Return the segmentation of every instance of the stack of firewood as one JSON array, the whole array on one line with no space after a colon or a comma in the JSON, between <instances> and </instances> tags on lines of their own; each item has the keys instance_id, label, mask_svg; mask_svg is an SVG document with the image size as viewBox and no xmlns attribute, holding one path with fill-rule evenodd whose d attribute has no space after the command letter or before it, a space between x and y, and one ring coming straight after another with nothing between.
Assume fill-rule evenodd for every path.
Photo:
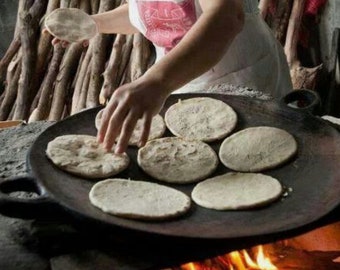
<instances>
[{"instance_id":1,"label":"stack of firewood","mask_svg":"<svg viewBox=\"0 0 340 270\"><path fill-rule=\"evenodd\" d=\"M312 29L306 29L309 28L317 27L318 19L316 15L320 15L320 10L327 1L325 0L287 0L283 1L271 0L259 0L259 6L261 14L264 19L273 31L276 38L283 45L289 67L294 90L304 88L315 90L319 74L320 75L322 67L321 59L312 59L314 60L312 65L305 66L298 52L298 46L301 41L301 34L303 27L305 32ZM317 39L318 37L313 36L314 33L311 31L308 33L309 39ZM310 48L302 48L306 51L305 55L308 54L307 50L312 49L307 45ZM320 48L312 48L319 51L320 51Z\"/></svg>"},{"instance_id":2,"label":"stack of firewood","mask_svg":"<svg viewBox=\"0 0 340 270\"><path fill-rule=\"evenodd\" d=\"M79 8L90 14L102 13L122 4L126 0L19 0L17 23L14 38L5 55L0 61L0 120L58 120L87 108L93 107L106 102L116 88L125 83L134 80L143 74L153 63L155 58L153 45L140 34L128 35L107 35L99 34L91 40L89 46L85 47L81 44L72 44L65 48L60 45L51 46L52 35L42 32L44 17L55 9L61 7L72 7ZM299 35L307 3L323 3L327 0L288 0L284 1L270 0L259 0L259 5L262 16L272 29L277 39L284 48L291 73L294 89L305 88L314 89L318 73L323 65L318 63L311 67L304 67L298 55L298 49Z\"/></svg>"},{"instance_id":3,"label":"stack of firewood","mask_svg":"<svg viewBox=\"0 0 340 270\"><path fill-rule=\"evenodd\" d=\"M17 22L14 37L6 53L0 62L0 120L15 120L21 119L30 121L47 120L57 121L67 116L78 112L86 108L94 107L106 102L116 88L122 84L134 80L143 74L154 61L154 50L152 44L140 34L128 35L109 35L99 34L89 41L89 45L85 47L80 43L71 44L65 48L60 43L54 46L51 43L53 37L48 32L42 31L44 26L44 17L55 9L62 7L70 7L82 9L89 14L101 13L112 9L122 4L125 0L19 0Z\"/></svg>"}]
</instances>

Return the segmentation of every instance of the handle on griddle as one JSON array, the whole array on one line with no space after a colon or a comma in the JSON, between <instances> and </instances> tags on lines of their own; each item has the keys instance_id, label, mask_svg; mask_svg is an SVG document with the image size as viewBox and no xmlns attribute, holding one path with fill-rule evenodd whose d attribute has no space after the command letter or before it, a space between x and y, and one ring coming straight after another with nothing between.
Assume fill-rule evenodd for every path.
<instances>
[{"instance_id":1,"label":"handle on griddle","mask_svg":"<svg viewBox=\"0 0 340 270\"><path fill-rule=\"evenodd\" d=\"M284 105L303 112L310 113L314 115L318 115L320 113L321 107L321 101L320 97L316 91L314 91L306 89L296 89L289 93L281 99L281 102L285 104Z\"/></svg>"},{"instance_id":2,"label":"handle on griddle","mask_svg":"<svg viewBox=\"0 0 340 270\"><path fill-rule=\"evenodd\" d=\"M39 186L34 178L29 176L23 176L1 181L0 182L0 213L6 216L20 218L24 219L41 218L47 217L53 215L55 208L58 208L56 203L55 203L49 198L44 190ZM10 193L19 191L34 192L37 196L30 198L21 198L10 196Z\"/></svg>"}]
</instances>

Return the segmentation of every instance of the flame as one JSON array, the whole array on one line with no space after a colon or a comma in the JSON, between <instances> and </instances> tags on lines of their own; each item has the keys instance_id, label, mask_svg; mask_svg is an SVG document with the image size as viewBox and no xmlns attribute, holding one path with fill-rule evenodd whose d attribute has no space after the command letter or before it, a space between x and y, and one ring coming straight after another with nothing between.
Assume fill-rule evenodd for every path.
<instances>
[{"instance_id":1,"label":"flame","mask_svg":"<svg viewBox=\"0 0 340 270\"><path fill-rule=\"evenodd\" d=\"M181 270L279 270L270 260L269 256L265 255L262 244L255 249L257 250L253 253L255 258L252 258L246 250L238 251L234 251L225 255L219 256L215 258L210 259L203 262L192 262L185 264L180 267Z\"/></svg>"}]
</instances>

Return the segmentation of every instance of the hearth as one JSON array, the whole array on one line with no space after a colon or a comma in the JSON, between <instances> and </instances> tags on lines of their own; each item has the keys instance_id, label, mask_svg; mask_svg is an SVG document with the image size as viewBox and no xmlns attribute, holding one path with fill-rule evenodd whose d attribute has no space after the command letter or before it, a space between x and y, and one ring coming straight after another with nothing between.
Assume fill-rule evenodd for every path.
<instances>
[{"instance_id":1,"label":"hearth","mask_svg":"<svg viewBox=\"0 0 340 270\"><path fill-rule=\"evenodd\" d=\"M177 266L172 267L165 270L289 270L335 270L340 269L340 221L314 230L305 234L292 238L236 251L199 261L188 262Z\"/></svg>"},{"instance_id":2,"label":"hearth","mask_svg":"<svg viewBox=\"0 0 340 270\"><path fill-rule=\"evenodd\" d=\"M339 269L339 264L332 261L340 255L340 223L336 222L340 212L336 210L326 217L304 227L300 230L289 231L283 234L279 234L274 237L269 236L257 237L242 241L230 240L214 245L201 244L195 243L191 245L170 245L160 240L157 250L152 250L150 238L139 239L132 234L130 241L126 242L122 234L108 235L103 231L98 230L94 233L87 227L80 228L72 226L69 219L61 220L54 216L44 220L28 221L28 225L17 227L12 225L14 232L9 233L20 239L22 245L35 254L39 254L51 261L52 269L73 269L77 266L83 266L93 270L98 265L111 265L116 269L132 270L161 269L167 268L179 270L266 269L257 262L258 244L262 244L264 258L269 259L273 266L281 270L289 269L334 270ZM0 134L0 139L5 151L7 145L13 155L5 155L1 162L6 171L1 171L5 176L18 175L26 172L25 163L27 150L37 135L51 123L41 122L6 130ZM248 255L254 264L247 265L245 259ZM11 269L7 267L2 264L2 269ZM8 265L15 263L7 260ZM16 142L21 142L17 146Z\"/></svg>"}]
</instances>

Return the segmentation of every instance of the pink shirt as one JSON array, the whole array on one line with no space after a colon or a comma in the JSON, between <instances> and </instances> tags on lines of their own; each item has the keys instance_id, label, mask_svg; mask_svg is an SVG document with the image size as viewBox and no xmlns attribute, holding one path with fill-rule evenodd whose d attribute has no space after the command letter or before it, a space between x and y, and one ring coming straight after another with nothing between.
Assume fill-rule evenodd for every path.
<instances>
[{"instance_id":1,"label":"pink shirt","mask_svg":"<svg viewBox=\"0 0 340 270\"><path fill-rule=\"evenodd\" d=\"M166 0L168 1L160 0L129 0L130 19L134 26L138 28L155 46L157 50L157 54L158 58L162 56L172 49L184 36L196 21L201 12L196 0Z\"/></svg>"},{"instance_id":2,"label":"pink shirt","mask_svg":"<svg viewBox=\"0 0 340 270\"><path fill-rule=\"evenodd\" d=\"M171 50L183 37L195 22L197 17L194 2L194 0L186 0L179 3L160 1L136 1L141 19L146 28L145 36L155 44L160 47L164 47L166 51Z\"/></svg>"},{"instance_id":3,"label":"pink shirt","mask_svg":"<svg viewBox=\"0 0 340 270\"><path fill-rule=\"evenodd\" d=\"M260 17L258 13L258 0L243 0L244 8L246 15L245 24L242 31L237 36L229 47L227 52L215 66L177 91L180 92L192 92L202 89L206 89L214 85L227 83L240 86L246 86L252 88L278 96L290 89L291 85L288 67L282 49L266 24ZM202 13L202 11L199 0L129 0L129 17L132 24L147 38L154 44L157 56L156 61L160 59L180 42L183 37L190 29Z\"/></svg>"}]
</instances>

